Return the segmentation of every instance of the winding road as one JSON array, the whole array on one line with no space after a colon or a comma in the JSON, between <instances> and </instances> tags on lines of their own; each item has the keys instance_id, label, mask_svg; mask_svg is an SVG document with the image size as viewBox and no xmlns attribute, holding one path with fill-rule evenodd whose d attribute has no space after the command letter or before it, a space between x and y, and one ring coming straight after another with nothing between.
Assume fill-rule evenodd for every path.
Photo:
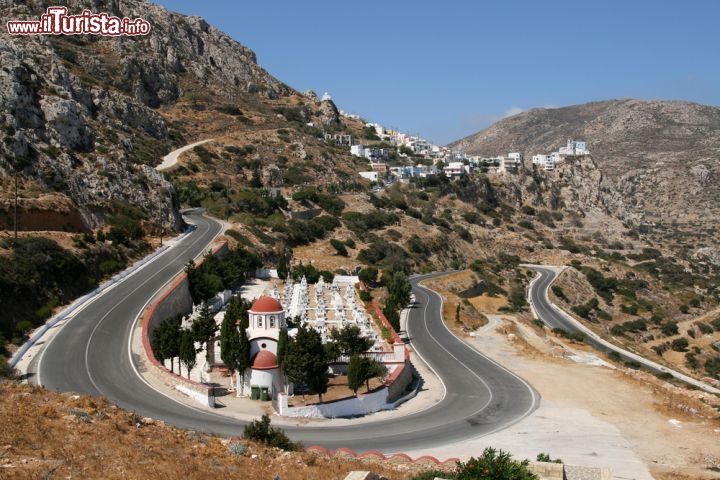
<instances>
[{"instance_id":1,"label":"winding road","mask_svg":"<svg viewBox=\"0 0 720 480\"><path fill-rule=\"evenodd\" d=\"M154 390L135 373L129 340L135 319L150 299L160 292L182 269L188 260L204 252L221 229L220 223L196 214L185 217L198 227L140 270L97 298L63 326L31 362L30 370L37 373L37 381L49 389L105 396L122 407L180 427L226 435L239 435L244 425L242 421L174 401ZM387 453L433 447L478 437L506 428L527 416L538 407L540 397L528 383L456 338L445 326L441 319L442 299L435 293L417 284L428 275L411 279L416 302L409 314L406 330L412 346L444 383L445 394L442 400L426 410L377 422L366 422L341 426L316 425L283 427L289 436L308 445L321 445L330 449L348 447L358 451L377 450Z\"/></svg>"},{"instance_id":2,"label":"winding road","mask_svg":"<svg viewBox=\"0 0 720 480\"><path fill-rule=\"evenodd\" d=\"M614 344L606 340L550 302L547 295L548 290L558 274L558 268L535 265L525 265L529 268L537 272L538 276L532 283L529 293L529 300L538 318L551 328L560 328L570 332L582 332L585 336L585 342L599 351L606 353L611 352L624 361L635 362L651 372L658 374L671 374L674 378L694 387L715 394L720 394L720 389L714 387L680 372L643 357Z\"/></svg>"}]
</instances>

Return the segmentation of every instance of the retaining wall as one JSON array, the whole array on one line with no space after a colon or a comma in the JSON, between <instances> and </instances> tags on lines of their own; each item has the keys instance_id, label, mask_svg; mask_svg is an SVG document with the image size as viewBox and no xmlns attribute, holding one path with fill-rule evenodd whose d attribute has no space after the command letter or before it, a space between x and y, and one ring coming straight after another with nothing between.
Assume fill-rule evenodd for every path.
<instances>
[{"instance_id":1,"label":"retaining wall","mask_svg":"<svg viewBox=\"0 0 720 480\"><path fill-rule=\"evenodd\" d=\"M214 407L215 403L213 388L209 386L188 379L167 370L155 357L151 347L151 337L154 331L162 322L166 318L180 314L185 315L191 313L193 305L189 287L189 281L186 273L182 272L175 279L163 292L159 297L151 302L141 317L142 339L143 347L151 369L156 369L159 377L165 379L164 382L172 388L181 392L203 405ZM223 243L214 249L212 253L222 255L228 252L227 243Z\"/></svg>"}]
</instances>

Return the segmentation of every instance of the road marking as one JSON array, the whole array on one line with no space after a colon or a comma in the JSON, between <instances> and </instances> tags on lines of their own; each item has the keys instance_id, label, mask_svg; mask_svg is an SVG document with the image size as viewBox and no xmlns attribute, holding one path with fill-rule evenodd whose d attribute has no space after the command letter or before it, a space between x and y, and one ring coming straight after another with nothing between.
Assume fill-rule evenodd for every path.
<instances>
[{"instance_id":1,"label":"road marking","mask_svg":"<svg viewBox=\"0 0 720 480\"><path fill-rule=\"evenodd\" d=\"M130 364L136 376L147 386L152 390L180 405L202 413L212 413L196 407L196 406L185 403L157 389L145 379L139 371L133 357L132 345L133 339L133 333L140 319L147 307L157 296L163 290L172 282L177 278L177 275L170 279L162 286L157 290L153 294L145 303L136 316L130 328L130 335L128 339L127 348ZM208 218L208 225L214 223L219 226L218 232L208 244L212 244L223 231L223 224L216 222ZM222 418L229 418L225 416L213 414Z\"/></svg>"},{"instance_id":2,"label":"road marking","mask_svg":"<svg viewBox=\"0 0 720 480\"><path fill-rule=\"evenodd\" d=\"M531 396L530 407L518 418L513 420L509 423L498 427L492 431L486 432L471 438L472 439L488 435L507 428L525 418L536 409L539 405L540 396L529 383L516 374L472 347L451 332L441 317L440 320L443 326L452 337L456 339L473 353L479 356L511 375L527 388ZM483 411L491 402L493 397L493 393L486 382L481 377L438 342L438 340L427 330L429 335L435 340L435 342L453 358L475 376L486 388L491 395L485 405L471 415L474 416ZM422 290L427 290L422 293L429 297L428 291L433 293L440 301L440 314L442 318L443 298L439 294L431 289L418 284L417 286ZM424 314L424 318L426 321L426 315ZM424 325L427 329L427 324Z\"/></svg>"}]
</instances>

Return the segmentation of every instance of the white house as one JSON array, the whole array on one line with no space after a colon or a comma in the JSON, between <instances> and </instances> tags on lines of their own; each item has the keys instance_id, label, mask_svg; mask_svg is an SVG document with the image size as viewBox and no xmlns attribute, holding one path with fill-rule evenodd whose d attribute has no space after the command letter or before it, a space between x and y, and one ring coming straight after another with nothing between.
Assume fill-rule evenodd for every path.
<instances>
[{"instance_id":1,"label":"white house","mask_svg":"<svg viewBox=\"0 0 720 480\"><path fill-rule=\"evenodd\" d=\"M356 145L352 145L350 151L351 151L351 155L359 157L365 157L365 150L364 145L360 144Z\"/></svg>"},{"instance_id":2,"label":"white house","mask_svg":"<svg viewBox=\"0 0 720 480\"><path fill-rule=\"evenodd\" d=\"M372 161L378 160L387 161L389 158L389 152L387 148L368 147L370 148L365 148L364 153L365 157Z\"/></svg>"},{"instance_id":3,"label":"white house","mask_svg":"<svg viewBox=\"0 0 720 480\"><path fill-rule=\"evenodd\" d=\"M566 156L578 156L589 155L590 152L587 150L587 146L585 141L581 141L572 139L568 139L567 143L565 147L560 147L558 154Z\"/></svg>"},{"instance_id":4,"label":"white house","mask_svg":"<svg viewBox=\"0 0 720 480\"><path fill-rule=\"evenodd\" d=\"M550 154L537 154L532 157L532 164L543 168L545 170L554 170L557 164L562 158L558 152L554 152Z\"/></svg>"},{"instance_id":5,"label":"white house","mask_svg":"<svg viewBox=\"0 0 720 480\"><path fill-rule=\"evenodd\" d=\"M379 178L379 172L375 171L362 171L364 172L359 172L359 175L364 178L374 182L378 182Z\"/></svg>"},{"instance_id":6,"label":"white house","mask_svg":"<svg viewBox=\"0 0 720 480\"><path fill-rule=\"evenodd\" d=\"M508 159L513 161L517 164L519 165L522 163L523 157L521 153L517 152L510 152L512 153L508 153Z\"/></svg>"},{"instance_id":7,"label":"white house","mask_svg":"<svg viewBox=\"0 0 720 480\"><path fill-rule=\"evenodd\" d=\"M513 153L509 153L507 157L499 157L500 161L498 168L498 172L508 172L515 171L522 166L522 154L515 152L511 152Z\"/></svg>"},{"instance_id":8,"label":"white house","mask_svg":"<svg viewBox=\"0 0 720 480\"><path fill-rule=\"evenodd\" d=\"M545 160L543 164L543 165L544 170L554 170L556 166L556 162L555 158L551 155L545 155Z\"/></svg>"},{"instance_id":9,"label":"white house","mask_svg":"<svg viewBox=\"0 0 720 480\"><path fill-rule=\"evenodd\" d=\"M448 165L443 168L444 173L449 177L458 177L469 172L465 165L461 162L449 162Z\"/></svg>"}]
</instances>

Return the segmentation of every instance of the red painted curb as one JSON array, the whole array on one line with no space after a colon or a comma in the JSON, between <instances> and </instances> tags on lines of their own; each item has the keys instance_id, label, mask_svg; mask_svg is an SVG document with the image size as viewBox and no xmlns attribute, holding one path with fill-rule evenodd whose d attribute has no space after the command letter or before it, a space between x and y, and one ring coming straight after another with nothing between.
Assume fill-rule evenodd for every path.
<instances>
[{"instance_id":1,"label":"red painted curb","mask_svg":"<svg viewBox=\"0 0 720 480\"><path fill-rule=\"evenodd\" d=\"M317 452L328 456L347 455L357 459L361 459L369 457L375 457L384 461L395 461L402 460L402 461L415 464L421 462L431 462L437 465L445 465L449 463L456 463L460 460L454 457L441 461L433 456L424 455L415 459L404 453L397 453L388 456L376 450L372 450L359 454L350 448L342 447L332 451L320 445L313 445L304 450L308 452Z\"/></svg>"},{"instance_id":2,"label":"red painted curb","mask_svg":"<svg viewBox=\"0 0 720 480\"><path fill-rule=\"evenodd\" d=\"M169 371L166 367L157 360L153 353L149 338L149 323L158 305L168 297L187 277L187 273L181 272L163 292L159 297L152 301L143 314L142 321L142 341L146 356L154 366L160 368L176 379L194 386L199 386L207 388L207 385L193 381L173 372ZM214 254L227 245L227 242L223 242L211 252ZM198 262L197 266L202 265L204 258Z\"/></svg>"}]
</instances>

